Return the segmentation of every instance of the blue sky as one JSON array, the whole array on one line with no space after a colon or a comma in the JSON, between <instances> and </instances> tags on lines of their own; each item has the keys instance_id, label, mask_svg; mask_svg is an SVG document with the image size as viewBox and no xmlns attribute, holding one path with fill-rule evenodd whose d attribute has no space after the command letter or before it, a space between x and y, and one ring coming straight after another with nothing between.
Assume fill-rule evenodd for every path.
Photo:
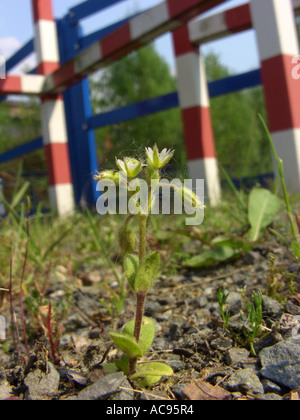
<instances>
[{"instance_id":1,"label":"blue sky","mask_svg":"<svg viewBox=\"0 0 300 420\"><path fill-rule=\"evenodd\" d=\"M33 37L33 32L31 10L31 0L0 0L0 53L7 57L9 56L28 40ZM253 69L258 68L259 64L254 33L252 30L240 34L229 36L223 39L206 44L201 47L201 51L205 53L211 50L219 54L222 63L228 67L234 73L241 73ZM82 22L84 33L88 33L117 21L137 11L148 9L161 2L161 0L124 0L119 4L112 7L101 13L96 14L91 18L87 19ZM155 44L159 53L164 56L173 70L175 66L171 36L166 34L156 40ZM53 0L54 16L59 18L66 14L71 7L80 3L80 0ZM227 0L223 5L213 9L213 12L233 7L248 1L246 0ZM29 65L35 65L33 56L29 61Z\"/></svg>"}]
</instances>

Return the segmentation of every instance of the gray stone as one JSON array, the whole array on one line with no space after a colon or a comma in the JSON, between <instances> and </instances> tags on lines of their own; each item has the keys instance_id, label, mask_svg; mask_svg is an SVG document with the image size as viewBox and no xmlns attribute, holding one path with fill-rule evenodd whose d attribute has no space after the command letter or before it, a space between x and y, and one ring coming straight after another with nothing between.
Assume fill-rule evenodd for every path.
<instances>
[{"instance_id":1,"label":"gray stone","mask_svg":"<svg viewBox=\"0 0 300 420\"><path fill-rule=\"evenodd\" d=\"M78 400L118 400L133 400L134 396L134 392L131 386L123 372L118 372L116 373L110 374L103 377L93 384L79 392L78 396Z\"/></svg>"},{"instance_id":2,"label":"gray stone","mask_svg":"<svg viewBox=\"0 0 300 420\"><path fill-rule=\"evenodd\" d=\"M256 373L252 369L246 368L248 369L240 369L233 373L225 384L224 384L227 390L235 392L241 392L244 394L250 392L254 394L263 394L264 391L263 386L258 377Z\"/></svg>"},{"instance_id":3,"label":"gray stone","mask_svg":"<svg viewBox=\"0 0 300 420\"><path fill-rule=\"evenodd\" d=\"M30 400L45 400L54 398L57 395L60 381L60 376L53 364L48 363L49 372L45 373L39 369L36 369L28 374L25 379L24 382L27 388L26 398Z\"/></svg>"},{"instance_id":4,"label":"gray stone","mask_svg":"<svg viewBox=\"0 0 300 420\"><path fill-rule=\"evenodd\" d=\"M282 391L280 386L272 381L268 379L264 378L261 381L263 385L264 391L266 394L269 393L276 394L280 394Z\"/></svg>"},{"instance_id":5,"label":"gray stone","mask_svg":"<svg viewBox=\"0 0 300 420\"><path fill-rule=\"evenodd\" d=\"M232 347L232 339L231 341L228 337L224 337L222 336L211 341L211 347L217 350L224 351L225 351Z\"/></svg>"},{"instance_id":6,"label":"gray stone","mask_svg":"<svg viewBox=\"0 0 300 420\"><path fill-rule=\"evenodd\" d=\"M281 304L277 301L268 297L268 296L263 295L262 298L262 307L263 313L270 315L268 316L280 315L282 312L282 308Z\"/></svg>"},{"instance_id":7,"label":"gray stone","mask_svg":"<svg viewBox=\"0 0 300 420\"><path fill-rule=\"evenodd\" d=\"M285 310L290 314L295 315L300 315L300 307L289 300L288 300L285 306Z\"/></svg>"},{"instance_id":8,"label":"gray stone","mask_svg":"<svg viewBox=\"0 0 300 420\"><path fill-rule=\"evenodd\" d=\"M259 357L262 365L261 374L266 378L291 389L298 389L300 386L300 342L291 338L289 339L278 343L271 347L264 348L259 354Z\"/></svg>"},{"instance_id":9,"label":"gray stone","mask_svg":"<svg viewBox=\"0 0 300 420\"><path fill-rule=\"evenodd\" d=\"M225 358L227 365L233 365L241 362L247 359L249 359L248 358L250 354L248 350L244 348L232 348L227 351Z\"/></svg>"},{"instance_id":10,"label":"gray stone","mask_svg":"<svg viewBox=\"0 0 300 420\"><path fill-rule=\"evenodd\" d=\"M283 400L283 399L280 395L273 393L268 393L263 396L263 400Z\"/></svg>"},{"instance_id":11,"label":"gray stone","mask_svg":"<svg viewBox=\"0 0 300 420\"><path fill-rule=\"evenodd\" d=\"M3 400L5 400L11 397L12 397L13 394L12 389L8 382L5 380L1 380L0 378L0 401Z\"/></svg>"},{"instance_id":12,"label":"gray stone","mask_svg":"<svg viewBox=\"0 0 300 420\"><path fill-rule=\"evenodd\" d=\"M228 310L231 314L238 314L245 306L243 299L240 293L236 292L230 292L226 300L226 307L228 307L227 311Z\"/></svg>"}]
</instances>

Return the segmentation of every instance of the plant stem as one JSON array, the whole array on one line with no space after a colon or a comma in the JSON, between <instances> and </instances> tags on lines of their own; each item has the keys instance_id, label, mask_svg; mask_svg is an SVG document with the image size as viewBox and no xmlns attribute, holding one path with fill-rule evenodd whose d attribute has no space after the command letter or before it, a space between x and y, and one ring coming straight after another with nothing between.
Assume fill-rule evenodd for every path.
<instances>
[{"instance_id":1,"label":"plant stem","mask_svg":"<svg viewBox=\"0 0 300 420\"><path fill-rule=\"evenodd\" d=\"M140 221L139 240L139 260L140 262L145 258L146 254L146 233L147 215L140 215Z\"/></svg>"},{"instance_id":2,"label":"plant stem","mask_svg":"<svg viewBox=\"0 0 300 420\"><path fill-rule=\"evenodd\" d=\"M137 299L136 314L135 321L134 336L137 342L139 341L141 328L142 324L142 320L144 312L144 305L146 294L145 292L142 292L137 294Z\"/></svg>"},{"instance_id":3,"label":"plant stem","mask_svg":"<svg viewBox=\"0 0 300 420\"><path fill-rule=\"evenodd\" d=\"M137 299L135 319L134 337L138 343L139 342L143 316L144 312L144 305L146 294L146 292L141 292L136 295ZM140 220L139 241L139 261L141 262L146 256L146 233L147 215L140 215L139 222ZM134 373L135 370L136 360L132 360L130 364L130 374Z\"/></svg>"}]
</instances>

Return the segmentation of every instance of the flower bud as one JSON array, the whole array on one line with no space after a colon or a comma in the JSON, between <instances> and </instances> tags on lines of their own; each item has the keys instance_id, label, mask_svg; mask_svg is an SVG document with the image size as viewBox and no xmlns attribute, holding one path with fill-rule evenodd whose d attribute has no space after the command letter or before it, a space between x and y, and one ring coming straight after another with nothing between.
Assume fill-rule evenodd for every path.
<instances>
[{"instance_id":1,"label":"flower bud","mask_svg":"<svg viewBox=\"0 0 300 420\"><path fill-rule=\"evenodd\" d=\"M134 178L138 175L141 170L142 166L141 162L133 158L126 157L124 160L118 159L116 159L116 163L119 169L123 172L125 172L128 178Z\"/></svg>"},{"instance_id":2,"label":"flower bud","mask_svg":"<svg viewBox=\"0 0 300 420\"><path fill-rule=\"evenodd\" d=\"M95 180L99 181L108 179L113 181L116 185L118 185L120 181L119 172L115 170L103 170L105 171L98 172L94 177Z\"/></svg>"}]
</instances>

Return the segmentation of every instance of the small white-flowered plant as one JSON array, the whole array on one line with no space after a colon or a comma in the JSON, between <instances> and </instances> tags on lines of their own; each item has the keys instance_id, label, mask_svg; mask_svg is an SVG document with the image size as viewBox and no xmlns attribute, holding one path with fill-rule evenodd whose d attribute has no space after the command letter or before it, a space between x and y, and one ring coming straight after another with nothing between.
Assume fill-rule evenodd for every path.
<instances>
[{"instance_id":1,"label":"small white-flowered plant","mask_svg":"<svg viewBox=\"0 0 300 420\"><path fill-rule=\"evenodd\" d=\"M120 359L115 360L115 365L132 379L138 382L140 386L147 386L154 385L162 376L170 376L174 373L169 366L161 362L137 363L138 359L146 353L152 344L155 334L155 325L153 320L144 316L144 306L146 295L153 286L159 273L160 257L159 252L148 252L146 244L146 225L149 220L150 209L148 204L145 211L129 214L120 233L120 244L123 257L123 268L124 276L132 290L136 295L136 307L135 318L124 325L120 333L113 331L108 334L123 354ZM165 148L160 153L156 145L152 148L145 148L147 160L147 164L134 158L126 157L122 160L116 158L116 162L121 174L113 170L99 172L94 178L100 181L105 179L114 180L117 185L121 185L122 172L134 183L139 172L145 177L146 193L148 197L148 203L155 201L155 194L153 185L166 187L161 179L160 169L168 163L175 152ZM203 208L203 205L193 191L181 185L168 184L180 198L184 197L190 207ZM135 237L129 226L130 220L138 220L139 228L138 247L135 247ZM130 193L129 183L125 183L125 187ZM134 199L129 193L129 200ZM140 205L142 209L144 203Z\"/></svg>"},{"instance_id":2,"label":"small white-flowered plant","mask_svg":"<svg viewBox=\"0 0 300 420\"><path fill-rule=\"evenodd\" d=\"M153 148L147 147L145 148L147 157L148 159L148 164L150 164L153 168L158 169L162 168L164 166L169 162L172 157L174 153L174 151L169 150L165 147L160 153L157 147L157 145L156 144Z\"/></svg>"}]
</instances>

